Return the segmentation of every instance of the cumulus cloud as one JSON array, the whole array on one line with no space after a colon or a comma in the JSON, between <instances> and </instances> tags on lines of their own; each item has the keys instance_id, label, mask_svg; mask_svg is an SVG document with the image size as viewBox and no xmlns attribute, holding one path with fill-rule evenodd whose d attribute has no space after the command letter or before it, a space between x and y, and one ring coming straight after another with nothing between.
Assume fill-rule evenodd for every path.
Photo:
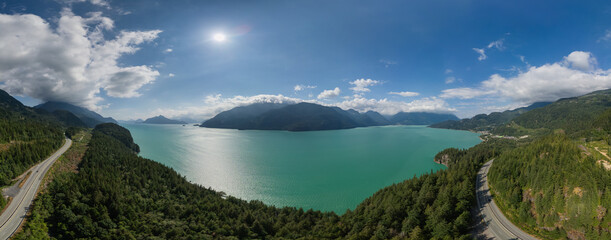
<instances>
[{"instance_id":1,"label":"cumulus cloud","mask_svg":"<svg viewBox=\"0 0 611 240\"><path fill-rule=\"evenodd\" d=\"M519 103L528 104L540 101L554 101L560 98L571 97L585 94L593 91L611 88L611 69L606 70L600 69L596 66L596 60L592 54L588 52L575 51L565 57L563 61L549 64L545 64L537 67L533 66L526 71L512 77L504 77L498 74L494 74L480 84L479 88L461 88L447 89L443 91L440 97L445 98L453 98L468 99L486 95L496 97L505 98Z\"/></svg>"},{"instance_id":2,"label":"cumulus cloud","mask_svg":"<svg viewBox=\"0 0 611 240\"><path fill-rule=\"evenodd\" d=\"M574 51L564 58L567 63L574 68L581 69L579 70L587 71L591 70L595 68L597 64L596 58L593 57L591 53L587 52L579 51Z\"/></svg>"},{"instance_id":3,"label":"cumulus cloud","mask_svg":"<svg viewBox=\"0 0 611 240\"><path fill-rule=\"evenodd\" d=\"M320 99L325 99L334 98L340 95L340 90L337 86L335 89L329 90L325 90L319 94L317 98Z\"/></svg>"},{"instance_id":4,"label":"cumulus cloud","mask_svg":"<svg viewBox=\"0 0 611 240\"><path fill-rule=\"evenodd\" d=\"M175 76L175 74L171 73L169 73L168 76L169 77L171 78Z\"/></svg>"},{"instance_id":5,"label":"cumulus cloud","mask_svg":"<svg viewBox=\"0 0 611 240\"><path fill-rule=\"evenodd\" d=\"M403 91L405 92L390 92L387 94L398 95L404 97L410 97L417 96L420 94L416 92Z\"/></svg>"},{"instance_id":6,"label":"cumulus cloud","mask_svg":"<svg viewBox=\"0 0 611 240\"><path fill-rule=\"evenodd\" d=\"M100 89L104 90L108 96L124 98L140 96L139 90L142 86L152 83L160 73L147 65L137 66L120 66L117 61L122 55L134 53L139 50L138 45L155 40L161 31L120 31L114 39L106 40L103 33L113 29L113 21L98 12L90 13L85 17L74 15L70 9L63 9L55 27L53 27L41 17L29 14L0 15L0 50L0 87L12 94L25 95L45 101L64 101L92 109L97 109L97 104L102 100L99 96Z\"/></svg>"},{"instance_id":7,"label":"cumulus cloud","mask_svg":"<svg viewBox=\"0 0 611 240\"><path fill-rule=\"evenodd\" d=\"M173 49L171 48L166 49L164 51L165 53L169 53L173 52Z\"/></svg>"},{"instance_id":8,"label":"cumulus cloud","mask_svg":"<svg viewBox=\"0 0 611 240\"><path fill-rule=\"evenodd\" d=\"M368 79L358 79L356 80L348 83L355 86L351 88L350 89L356 93L359 93L370 92L370 90L368 87L376 85L381 84L381 82L376 80Z\"/></svg>"},{"instance_id":9,"label":"cumulus cloud","mask_svg":"<svg viewBox=\"0 0 611 240\"><path fill-rule=\"evenodd\" d=\"M318 86L304 85L297 85L294 87L294 91L296 92L301 91L307 89L313 89L317 87Z\"/></svg>"}]
</instances>

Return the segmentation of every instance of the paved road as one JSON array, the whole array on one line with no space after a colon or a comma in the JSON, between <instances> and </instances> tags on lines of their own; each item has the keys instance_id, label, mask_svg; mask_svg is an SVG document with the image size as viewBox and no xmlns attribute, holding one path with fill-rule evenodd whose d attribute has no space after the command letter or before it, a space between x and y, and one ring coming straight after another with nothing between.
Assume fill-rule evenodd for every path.
<instances>
[{"instance_id":1,"label":"paved road","mask_svg":"<svg viewBox=\"0 0 611 240\"><path fill-rule=\"evenodd\" d=\"M535 240L538 239L526 233L513 224L505 217L492 199L489 191L487 175L490 167L494 160L490 160L489 162L485 163L478 173L476 185L476 196L477 200L481 223L484 229L483 233L487 238L502 239L514 239Z\"/></svg>"},{"instance_id":2,"label":"paved road","mask_svg":"<svg viewBox=\"0 0 611 240\"><path fill-rule=\"evenodd\" d=\"M8 239L19 227L25 218L28 209L33 201L44 176L56 159L57 159L71 146L72 142L70 139L66 139L65 144L49 158L30 169L31 174L19 192L4 212L0 217L0 240Z\"/></svg>"}]
</instances>

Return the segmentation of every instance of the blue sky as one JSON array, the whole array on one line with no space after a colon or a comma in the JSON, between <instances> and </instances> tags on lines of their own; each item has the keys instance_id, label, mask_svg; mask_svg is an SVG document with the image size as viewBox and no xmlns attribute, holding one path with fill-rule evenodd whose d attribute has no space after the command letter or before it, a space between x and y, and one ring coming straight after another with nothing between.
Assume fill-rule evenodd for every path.
<instances>
[{"instance_id":1,"label":"blue sky","mask_svg":"<svg viewBox=\"0 0 611 240\"><path fill-rule=\"evenodd\" d=\"M43 0L39 1L0 1L0 47L0 63L0 86L29 105L49 100L67 101L119 119L144 118L161 114L171 117L188 117L199 121L235 106L262 101L308 101L364 111L375 110L387 114L405 111L451 112L461 117L518 107L538 101L551 101L611 87L611 3L607 1L202 1L169 1ZM225 34L226 41L213 41L214 34Z\"/></svg>"}]
</instances>

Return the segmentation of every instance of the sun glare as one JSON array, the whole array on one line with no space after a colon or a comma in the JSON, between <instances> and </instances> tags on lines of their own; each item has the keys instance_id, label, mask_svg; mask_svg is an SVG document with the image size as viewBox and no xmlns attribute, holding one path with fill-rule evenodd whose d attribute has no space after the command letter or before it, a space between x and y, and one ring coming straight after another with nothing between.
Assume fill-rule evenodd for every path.
<instances>
[{"instance_id":1,"label":"sun glare","mask_svg":"<svg viewBox=\"0 0 611 240\"><path fill-rule=\"evenodd\" d=\"M215 33L213 37L214 41L218 42L222 42L226 41L227 38L225 34L221 33Z\"/></svg>"}]
</instances>

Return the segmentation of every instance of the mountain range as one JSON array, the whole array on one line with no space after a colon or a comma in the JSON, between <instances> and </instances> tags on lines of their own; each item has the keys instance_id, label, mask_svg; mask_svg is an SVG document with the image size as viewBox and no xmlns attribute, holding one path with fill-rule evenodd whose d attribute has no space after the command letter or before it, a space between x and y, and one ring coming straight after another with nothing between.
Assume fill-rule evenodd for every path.
<instances>
[{"instance_id":1,"label":"mountain range","mask_svg":"<svg viewBox=\"0 0 611 240\"><path fill-rule=\"evenodd\" d=\"M375 111L369 111L364 113L360 113L352 109L344 110L338 107L329 107L311 103L302 102L297 104L288 104L258 103L246 106L237 107L220 113L214 117L202 123L200 127L238 129L245 130L277 130L302 131L344 129L359 127L393 125L391 124L414 125L427 125L442 121L458 119L455 115L449 114L414 112L407 113L401 112L388 118Z\"/></svg>"},{"instance_id":2,"label":"mountain range","mask_svg":"<svg viewBox=\"0 0 611 240\"><path fill-rule=\"evenodd\" d=\"M495 128L504 124L508 123L516 117L533 109L540 108L548 105L552 102L536 102L526 107L518 108L513 110L509 110L502 112L495 112L488 114L478 114L471 118L459 120L451 120L443 121L430 125L430 127L437 128L453 129L460 130L483 131L489 131Z\"/></svg>"},{"instance_id":3,"label":"mountain range","mask_svg":"<svg viewBox=\"0 0 611 240\"><path fill-rule=\"evenodd\" d=\"M67 103L63 102L57 102L51 101L35 106L34 109L44 110L50 113L60 110L69 112L73 114L83 122L85 126L92 128L101 123L117 123L117 121L110 117L104 117L97 113L84 108Z\"/></svg>"},{"instance_id":4,"label":"mountain range","mask_svg":"<svg viewBox=\"0 0 611 240\"><path fill-rule=\"evenodd\" d=\"M160 115L155 117L149 118L143 121L142 123L149 124L186 124L186 122L177 120L169 119L163 116L164 115Z\"/></svg>"}]
</instances>

